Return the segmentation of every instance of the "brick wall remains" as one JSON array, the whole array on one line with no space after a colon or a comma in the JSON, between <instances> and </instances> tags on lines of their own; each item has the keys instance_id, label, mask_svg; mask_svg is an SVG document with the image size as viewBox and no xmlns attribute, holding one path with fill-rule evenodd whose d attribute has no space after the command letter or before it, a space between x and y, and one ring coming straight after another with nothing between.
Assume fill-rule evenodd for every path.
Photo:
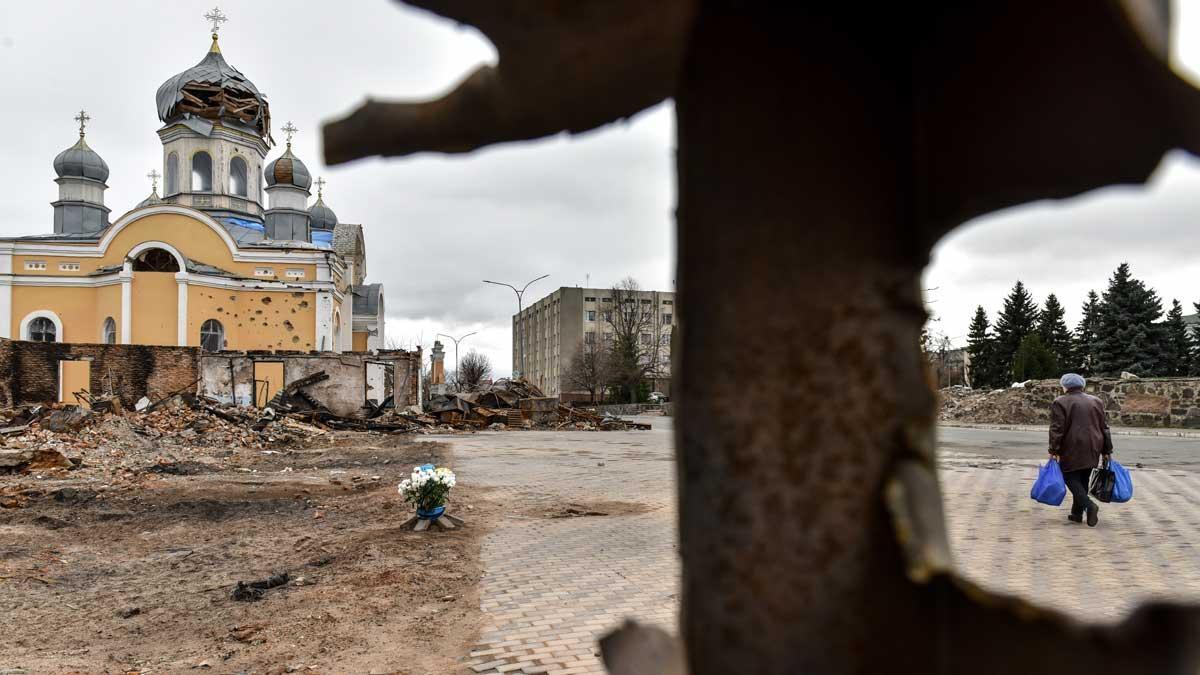
<instances>
[{"instance_id":1,"label":"brick wall remains","mask_svg":"<svg viewBox=\"0 0 1200 675\"><path fill-rule=\"evenodd\" d=\"M199 393L224 402L251 405L254 399L255 362L283 362L284 384L323 371L329 375L329 379L304 388L305 392L336 414L347 417L360 416L366 412L367 374L371 364L388 364L393 368L392 386L394 405L399 409L417 404L421 357L419 351L385 350L336 354L322 353L262 352L226 352L202 354L200 358L201 383Z\"/></svg>"},{"instance_id":2,"label":"brick wall remains","mask_svg":"<svg viewBox=\"0 0 1200 675\"><path fill-rule=\"evenodd\" d=\"M178 390L193 390L199 375L198 360L199 350L195 348L162 346L50 343L0 340L0 408L58 401L58 362L62 360L90 360L90 390L95 395L106 393L110 388L128 408L145 395L154 399Z\"/></svg>"}]
</instances>

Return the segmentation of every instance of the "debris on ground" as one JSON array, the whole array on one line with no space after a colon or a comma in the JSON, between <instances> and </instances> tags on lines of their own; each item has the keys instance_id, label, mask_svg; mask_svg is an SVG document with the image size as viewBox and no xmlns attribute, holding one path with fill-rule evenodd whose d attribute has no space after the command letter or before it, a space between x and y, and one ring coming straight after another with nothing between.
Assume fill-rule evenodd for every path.
<instances>
[{"instance_id":1,"label":"debris on ground","mask_svg":"<svg viewBox=\"0 0 1200 675\"><path fill-rule=\"evenodd\" d=\"M523 379L509 379L505 378L475 391L453 393L434 396L427 406L428 415L408 416L402 413L393 413L410 421L428 426L439 425L453 429L523 430L528 429L628 430L649 430L650 424L634 422L610 415L601 415L594 412L561 404L556 397L548 397L535 385Z\"/></svg>"},{"instance_id":2,"label":"debris on ground","mask_svg":"<svg viewBox=\"0 0 1200 675\"><path fill-rule=\"evenodd\" d=\"M272 575L266 579L248 582L244 581L238 581L236 586L231 593L231 600L249 602L260 600L269 589L285 585L290 581L290 575L284 571Z\"/></svg>"},{"instance_id":3,"label":"debris on ground","mask_svg":"<svg viewBox=\"0 0 1200 675\"><path fill-rule=\"evenodd\" d=\"M978 390L962 386L953 386L939 390L939 421L985 424L1040 425L1049 423L1050 407L1054 393L1051 388L1048 395L1041 387L1030 386L1037 383L1026 383L1004 389Z\"/></svg>"}]
</instances>

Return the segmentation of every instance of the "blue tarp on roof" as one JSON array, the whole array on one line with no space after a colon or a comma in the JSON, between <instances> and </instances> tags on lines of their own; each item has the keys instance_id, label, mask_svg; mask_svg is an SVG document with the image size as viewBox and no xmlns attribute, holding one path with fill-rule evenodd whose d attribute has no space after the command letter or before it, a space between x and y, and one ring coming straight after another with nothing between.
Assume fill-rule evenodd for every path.
<instances>
[{"instance_id":1,"label":"blue tarp on roof","mask_svg":"<svg viewBox=\"0 0 1200 675\"><path fill-rule=\"evenodd\" d=\"M325 230L312 230L311 235L312 243L317 246L324 249L332 249L333 241L333 232Z\"/></svg>"}]
</instances>

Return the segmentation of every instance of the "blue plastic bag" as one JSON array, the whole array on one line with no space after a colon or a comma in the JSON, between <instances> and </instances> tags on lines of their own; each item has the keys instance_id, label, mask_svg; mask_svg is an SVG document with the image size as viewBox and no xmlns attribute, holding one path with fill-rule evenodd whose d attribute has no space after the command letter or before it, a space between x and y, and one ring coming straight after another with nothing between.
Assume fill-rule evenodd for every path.
<instances>
[{"instance_id":1,"label":"blue plastic bag","mask_svg":"<svg viewBox=\"0 0 1200 675\"><path fill-rule=\"evenodd\" d=\"M1133 496L1133 487L1131 477L1128 471L1115 460L1109 460L1108 467L1115 475L1115 485L1113 490L1112 499L1113 502L1123 503L1131 500Z\"/></svg>"},{"instance_id":2,"label":"blue plastic bag","mask_svg":"<svg viewBox=\"0 0 1200 675\"><path fill-rule=\"evenodd\" d=\"M1031 498L1043 504L1058 506L1064 501L1067 489L1061 470L1057 461L1051 459L1040 467L1038 476L1031 491Z\"/></svg>"}]
</instances>

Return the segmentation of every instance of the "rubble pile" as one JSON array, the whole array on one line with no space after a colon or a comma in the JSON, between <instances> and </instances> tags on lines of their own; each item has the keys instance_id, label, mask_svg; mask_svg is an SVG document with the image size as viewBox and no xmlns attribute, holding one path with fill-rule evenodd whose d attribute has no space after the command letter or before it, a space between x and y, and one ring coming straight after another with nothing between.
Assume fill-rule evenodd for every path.
<instances>
[{"instance_id":1,"label":"rubble pile","mask_svg":"<svg viewBox=\"0 0 1200 675\"><path fill-rule=\"evenodd\" d=\"M954 386L939 390L939 421L985 424L1041 425L1049 423L1049 403L1041 392L1031 387L1023 386L992 390L976 390L961 386Z\"/></svg>"},{"instance_id":2,"label":"rubble pile","mask_svg":"<svg viewBox=\"0 0 1200 675\"><path fill-rule=\"evenodd\" d=\"M631 422L611 415L602 416L593 412L569 407L561 404L556 397L548 397L535 385L523 379L509 379L505 378L476 391L434 396L427 405L428 414L404 419L421 424L431 424L456 430L485 428L493 430L522 429L549 429L608 430L649 429L651 425Z\"/></svg>"}]
</instances>

